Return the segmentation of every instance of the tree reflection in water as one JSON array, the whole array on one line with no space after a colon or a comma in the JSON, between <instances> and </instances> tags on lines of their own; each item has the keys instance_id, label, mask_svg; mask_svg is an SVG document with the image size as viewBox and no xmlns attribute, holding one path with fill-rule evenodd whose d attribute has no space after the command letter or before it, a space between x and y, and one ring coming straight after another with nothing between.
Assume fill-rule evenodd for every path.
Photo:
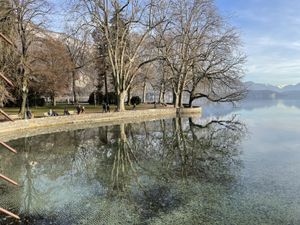
<instances>
[{"instance_id":1,"label":"tree reflection in water","mask_svg":"<svg viewBox=\"0 0 300 225\"><path fill-rule=\"evenodd\" d=\"M200 195L192 189L198 184L210 183L230 187L238 176L241 163L239 156L239 144L245 132L245 126L234 118L224 121L211 121L204 124L198 124L191 119L175 118L171 120L163 120L138 124L122 124L117 126L73 131L46 135L18 140L11 143L15 147L22 150L18 156L15 174L23 181L23 185L18 194L1 197L0 204L4 206L8 205L20 211L21 216L31 224L51 224L101 224L98 220L104 220L103 224L113 224L120 220L123 224L143 224L164 213L169 213L187 204L192 198L189 194ZM122 218L126 215L130 217L127 222ZM114 209L120 213L114 214ZM5 165L12 168L12 164Z\"/></svg>"}]
</instances>

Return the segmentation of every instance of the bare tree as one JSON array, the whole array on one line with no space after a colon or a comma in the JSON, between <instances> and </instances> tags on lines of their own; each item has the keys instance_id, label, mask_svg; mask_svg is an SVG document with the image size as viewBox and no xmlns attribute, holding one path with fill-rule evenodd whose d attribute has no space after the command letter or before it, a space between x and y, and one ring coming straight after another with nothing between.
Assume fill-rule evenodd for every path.
<instances>
[{"instance_id":1,"label":"bare tree","mask_svg":"<svg viewBox=\"0 0 300 225\"><path fill-rule=\"evenodd\" d=\"M37 43L31 53L34 55L34 62L31 63L32 67L32 73L35 79L31 83L31 90L42 95L51 97L54 107L56 104L55 98L62 95L67 94L69 88L70 82L70 78L69 74L73 71L73 62L69 55L69 54L63 43L50 37L45 37L40 40L39 45Z\"/></svg>"},{"instance_id":2,"label":"bare tree","mask_svg":"<svg viewBox=\"0 0 300 225\"><path fill-rule=\"evenodd\" d=\"M21 82L22 103L20 109L20 114L23 118L25 115L25 109L27 101L28 93L29 89L30 65L30 57L29 50L31 46L40 32L42 26L45 22L45 16L50 12L50 6L46 0L25 0L21 1L17 0L11 0L12 7L14 11L16 19L15 20L16 33L15 42L18 47L19 55L19 64L18 69Z\"/></svg>"},{"instance_id":3,"label":"bare tree","mask_svg":"<svg viewBox=\"0 0 300 225\"><path fill-rule=\"evenodd\" d=\"M155 18L152 12L159 8L159 0L149 0L145 1L129 0L128 1L114 0L110 1L106 0L95 0L89 1L85 0L81 0L78 7L81 7L80 13L84 9L86 13L84 15L88 23L102 31L107 42L107 47L109 60L112 70L112 74L115 91L118 97L117 111L125 111L125 97L134 79L142 66L154 60L151 56L147 55L141 50L146 40L157 25L163 21Z\"/></svg>"},{"instance_id":4,"label":"bare tree","mask_svg":"<svg viewBox=\"0 0 300 225\"><path fill-rule=\"evenodd\" d=\"M174 106L178 108L183 106L183 93L191 83L195 83L196 76L200 74L195 72L199 68L208 65L208 53L212 59L210 59L215 64L214 68L222 68L225 70L233 72L233 68L242 61L241 57L237 60L229 61L230 53L234 53L231 47L237 47L230 44L237 39L233 34L226 36L227 34L220 38L220 30L224 24L221 17L219 16L212 0L187 0L183 1L170 1L166 14L169 15L169 22L165 26L157 28L156 45L159 50L171 72L170 81L171 79L174 96ZM214 80L209 84L219 88L222 83L223 87L230 82L227 78L234 78L228 73L219 71L219 78ZM225 60L217 54L227 53ZM218 81L223 75L223 81L228 80L228 83ZM237 81L239 81L237 73L239 71L235 69ZM204 87L208 89L208 83L203 83ZM210 53L214 49L215 56ZM216 55L221 59L215 60ZM225 36L227 39L222 41Z\"/></svg>"},{"instance_id":5,"label":"bare tree","mask_svg":"<svg viewBox=\"0 0 300 225\"><path fill-rule=\"evenodd\" d=\"M92 34L95 45L94 61L95 67L98 73L96 86L98 93L102 92L102 89L104 85L105 98L105 102L108 103L108 94L109 84L112 84L112 80L110 75L111 73L111 69L108 56L107 42L104 35L103 36L103 31L100 31L96 29Z\"/></svg>"},{"instance_id":6,"label":"bare tree","mask_svg":"<svg viewBox=\"0 0 300 225\"><path fill-rule=\"evenodd\" d=\"M144 70L141 70L135 80L131 86L134 86L135 89L141 91L142 95L141 101L144 103L148 102L147 101L147 99L146 99L149 87L152 86L152 81L156 78L155 75L155 71L154 64L150 63L146 65L145 65L143 69Z\"/></svg>"},{"instance_id":7,"label":"bare tree","mask_svg":"<svg viewBox=\"0 0 300 225\"><path fill-rule=\"evenodd\" d=\"M157 91L158 95L158 103L163 105L167 104L165 102L165 97L166 93L172 91L171 80L171 73L170 69L165 62L166 61L159 60L154 63L155 71L155 75L153 75L151 80L150 81L153 88L153 89Z\"/></svg>"},{"instance_id":8,"label":"bare tree","mask_svg":"<svg viewBox=\"0 0 300 225\"><path fill-rule=\"evenodd\" d=\"M78 93L76 82L79 78L81 72L82 75L84 73L84 69L90 61L89 56L87 55L91 54L91 49L88 42L89 31L85 29L84 28L81 23L80 23L73 27L69 27L67 33L69 33L64 39L63 41L65 44L68 51L69 56L73 63L73 68L71 73L72 89L73 101L75 104L79 101L77 97Z\"/></svg>"},{"instance_id":9,"label":"bare tree","mask_svg":"<svg viewBox=\"0 0 300 225\"><path fill-rule=\"evenodd\" d=\"M240 44L239 37L235 30L220 23L218 28L210 35L205 36L207 40L201 47L202 57L195 61L192 68L192 78L187 86L186 90L189 94L189 106L191 107L194 99L205 98L213 102L231 102L233 103L244 98L247 90L241 81L243 73L243 69L242 67L245 61L245 56L239 52L239 46Z\"/></svg>"}]
</instances>

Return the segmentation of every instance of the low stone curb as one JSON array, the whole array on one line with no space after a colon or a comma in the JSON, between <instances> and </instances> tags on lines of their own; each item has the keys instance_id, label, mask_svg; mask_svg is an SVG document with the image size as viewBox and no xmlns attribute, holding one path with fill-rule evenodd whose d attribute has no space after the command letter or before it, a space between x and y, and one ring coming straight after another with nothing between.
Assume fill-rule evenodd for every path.
<instances>
[{"instance_id":1,"label":"low stone curb","mask_svg":"<svg viewBox=\"0 0 300 225\"><path fill-rule=\"evenodd\" d=\"M76 115L52 117L39 118L28 120L20 120L13 122L6 122L0 123L0 140L5 141L17 138L28 136L33 136L38 134L42 134L56 132L73 129L82 129L90 127L101 126L114 125L124 123L132 123L145 121L149 120L153 120L171 118L177 115L186 116L201 116L201 108L182 108L180 109L170 108L168 109L153 109L130 111L121 112L103 113L96 113Z\"/></svg>"}]
</instances>

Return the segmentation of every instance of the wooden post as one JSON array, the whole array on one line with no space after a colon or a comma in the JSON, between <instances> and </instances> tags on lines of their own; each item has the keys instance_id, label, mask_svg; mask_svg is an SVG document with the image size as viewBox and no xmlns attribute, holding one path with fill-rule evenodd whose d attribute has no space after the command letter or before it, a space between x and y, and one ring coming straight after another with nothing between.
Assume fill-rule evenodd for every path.
<instances>
[{"instance_id":1,"label":"wooden post","mask_svg":"<svg viewBox=\"0 0 300 225\"><path fill-rule=\"evenodd\" d=\"M1 145L7 149L14 153L18 153L17 152L16 150L5 143L1 141L0 140L0 145Z\"/></svg>"},{"instance_id":2,"label":"wooden post","mask_svg":"<svg viewBox=\"0 0 300 225\"><path fill-rule=\"evenodd\" d=\"M14 218L20 220L20 217L14 214L9 211L2 208L0 208L0 212L1 212Z\"/></svg>"}]
</instances>

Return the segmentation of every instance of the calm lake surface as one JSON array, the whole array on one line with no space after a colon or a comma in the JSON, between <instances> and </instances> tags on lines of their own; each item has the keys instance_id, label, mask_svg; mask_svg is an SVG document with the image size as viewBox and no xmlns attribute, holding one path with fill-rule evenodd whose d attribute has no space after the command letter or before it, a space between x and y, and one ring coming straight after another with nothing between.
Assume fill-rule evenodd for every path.
<instances>
[{"instance_id":1,"label":"calm lake surface","mask_svg":"<svg viewBox=\"0 0 300 225\"><path fill-rule=\"evenodd\" d=\"M220 224L228 225L259 224L273 224L296 225L300 223L300 102L294 101L283 102L277 101L244 102L239 108L208 106L202 118L178 118L133 124L127 124L43 135L11 141L9 144L20 151L14 156L0 147L0 172L16 180L22 185L19 189L0 181L0 206L19 214L22 219L21 223L1 215L0 224L15 224L46 225L50 224L67 225L84 224L88 225L109 224Z\"/></svg>"}]
</instances>

